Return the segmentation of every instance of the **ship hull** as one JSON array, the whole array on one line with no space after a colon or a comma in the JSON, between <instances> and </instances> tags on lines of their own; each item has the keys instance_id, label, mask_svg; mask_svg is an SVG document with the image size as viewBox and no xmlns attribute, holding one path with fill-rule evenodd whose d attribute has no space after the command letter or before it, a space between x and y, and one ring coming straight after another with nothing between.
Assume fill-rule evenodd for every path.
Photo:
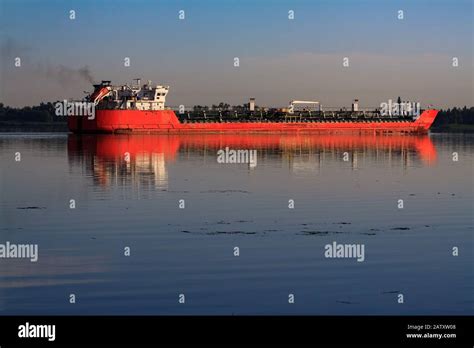
<instances>
[{"instance_id":1,"label":"ship hull","mask_svg":"<svg viewBox=\"0 0 474 348\"><path fill-rule=\"evenodd\" d=\"M323 120L303 122L273 122L269 121L263 122L254 121L244 122L218 122L214 121L206 122L180 122L173 110L148 111L130 110L96 110L95 119L79 116L68 116L68 125L71 132L78 133L155 133L159 134L166 133L294 133L373 133L377 134L396 133L423 134L427 133L435 119L438 111L433 109L424 111L416 121L385 120L380 119L376 120Z\"/></svg>"}]
</instances>

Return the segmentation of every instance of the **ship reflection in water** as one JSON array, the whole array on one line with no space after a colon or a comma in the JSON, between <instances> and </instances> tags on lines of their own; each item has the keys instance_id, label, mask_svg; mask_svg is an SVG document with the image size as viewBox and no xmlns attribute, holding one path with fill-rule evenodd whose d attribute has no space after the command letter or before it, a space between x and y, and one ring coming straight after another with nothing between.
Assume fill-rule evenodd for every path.
<instances>
[{"instance_id":1,"label":"ship reflection in water","mask_svg":"<svg viewBox=\"0 0 474 348\"><path fill-rule=\"evenodd\" d=\"M38 261L0 259L0 314L109 314L166 315L299 314L303 315L374 314L473 314L472 229L472 163L474 155L474 136L459 134L432 134L428 136L379 136L250 134L246 135L55 135L32 134L28 135L0 135L0 157L3 163L14 163L1 167L2 187L1 242L38 243ZM357 258L336 259L325 257L325 247L334 243L357 244L364 253ZM219 150L256 150L256 162L232 163L219 161ZM12 162L15 152L21 152L21 162ZM70 304L67 297L73 292L77 303ZM453 246L459 246L459 256L452 256ZM178 302L179 294L185 294L185 305ZM289 294L295 294L295 304L288 303ZM404 304L397 303L399 293L404 295ZM130 247L130 256L124 255L124 247Z\"/></svg>"},{"instance_id":2,"label":"ship reflection in water","mask_svg":"<svg viewBox=\"0 0 474 348\"><path fill-rule=\"evenodd\" d=\"M72 166L80 165L93 175L94 181L98 186L129 186L139 190L168 189L168 178L167 163L175 161L178 155L182 161L190 157L197 157L205 163L217 162L218 152L227 148L235 150L256 150L258 162L274 161L284 163L293 171L318 171L323 167L325 162L341 161L350 163L351 169L357 169L360 163L376 162L392 166L408 167L412 162L424 165L433 165L436 160L436 149L429 136L410 136L394 135L390 136L356 135L245 135L202 134L192 135L68 135L68 152Z\"/></svg>"},{"instance_id":3,"label":"ship reflection in water","mask_svg":"<svg viewBox=\"0 0 474 348\"><path fill-rule=\"evenodd\" d=\"M168 174L166 168L166 162L175 158L179 144L162 137L111 135L68 135L68 154L72 164L84 167L87 172L92 172L96 185L105 187L112 185L131 187L138 190L161 189L166 189L168 184Z\"/></svg>"}]
</instances>

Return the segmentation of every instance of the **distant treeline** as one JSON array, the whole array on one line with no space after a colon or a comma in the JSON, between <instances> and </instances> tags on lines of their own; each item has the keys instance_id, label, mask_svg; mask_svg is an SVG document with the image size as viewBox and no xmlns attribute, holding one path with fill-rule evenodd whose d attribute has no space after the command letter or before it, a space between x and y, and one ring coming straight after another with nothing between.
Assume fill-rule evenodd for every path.
<instances>
[{"instance_id":1,"label":"distant treeline","mask_svg":"<svg viewBox=\"0 0 474 348\"><path fill-rule=\"evenodd\" d=\"M0 122L17 123L21 123L36 122L34 123L43 122L49 123L60 122L64 123L67 121L65 117L59 117L55 115L55 111L54 104L50 102L46 103L41 103L40 105L31 107L27 106L22 108L14 108L6 106L2 103L0 103Z\"/></svg>"},{"instance_id":2,"label":"distant treeline","mask_svg":"<svg viewBox=\"0 0 474 348\"><path fill-rule=\"evenodd\" d=\"M24 124L27 126L32 123L41 123L58 124L66 122L66 117L59 117L55 115L54 103L49 102L47 103L42 103L37 106L18 108L14 108L6 106L2 103L0 103L0 129L8 125L19 125ZM455 107L451 109L441 110L433 126L434 129L461 129L463 125L467 129L474 127L474 107L469 107L460 108ZM221 103L222 104L227 107L227 104Z\"/></svg>"},{"instance_id":3,"label":"distant treeline","mask_svg":"<svg viewBox=\"0 0 474 348\"><path fill-rule=\"evenodd\" d=\"M467 125L474 126L474 107L469 107L464 106L463 108L457 108L457 107L450 109L444 110L440 110L440 111L432 127L432 128L439 129L447 128L451 125Z\"/></svg>"}]
</instances>

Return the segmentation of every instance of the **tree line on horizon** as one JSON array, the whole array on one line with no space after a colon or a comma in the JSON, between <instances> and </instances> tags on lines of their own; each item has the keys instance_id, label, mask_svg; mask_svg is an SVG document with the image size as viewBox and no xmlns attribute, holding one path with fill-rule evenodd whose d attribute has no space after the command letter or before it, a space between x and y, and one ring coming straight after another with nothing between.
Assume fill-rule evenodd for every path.
<instances>
[{"instance_id":1,"label":"tree line on horizon","mask_svg":"<svg viewBox=\"0 0 474 348\"><path fill-rule=\"evenodd\" d=\"M446 126L451 124L464 125L474 125L474 107L467 107L465 106L462 108L455 107L450 109L449 108L445 110L441 109L433 125L434 128L442 128Z\"/></svg>"}]
</instances>

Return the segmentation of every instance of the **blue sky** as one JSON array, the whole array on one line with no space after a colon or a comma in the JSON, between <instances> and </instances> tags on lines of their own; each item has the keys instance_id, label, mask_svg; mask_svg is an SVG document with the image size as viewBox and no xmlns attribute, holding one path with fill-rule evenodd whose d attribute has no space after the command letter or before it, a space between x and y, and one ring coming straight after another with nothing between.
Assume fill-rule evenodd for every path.
<instances>
[{"instance_id":1,"label":"blue sky","mask_svg":"<svg viewBox=\"0 0 474 348\"><path fill-rule=\"evenodd\" d=\"M72 81L66 85L39 81L48 77L41 68L49 73L60 65L74 70L88 65L95 80L110 79L117 83L125 83L136 76L171 85L169 101L173 104L214 103L224 99L232 103L242 103L250 96L256 96L265 104L281 105L308 92L303 88L315 90L310 95L324 96L329 104L350 102L349 97L354 95L373 104L387 95L378 95L381 76L389 77L387 82L395 85L393 94L404 92L402 87L435 75L446 84L446 94L433 79L422 91L408 90L410 96L433 100L443 105L472 104L472 81L473 13L471 0L418 0L396 1L364 0L286 1L257 0L230 1L90 0L86 1L20 0L1 0L2 86L0 99L10 104L33 103L45 98L56 99L82 96L82 91L88 88L88 81ZM16 81L23 82L33 80L29 100L15 98ZM353 56L352 72L344 76L328 65L332 60L341 68L340 59ZM17 56L24 57L21 73L12 66L12 59ZM313 79L314 85L310 83L281 85L290 80L301 79L306 77ZM453 57L459 57L460 65L456 71L447 69ZM131 67L123 67L123 57L131 57ZM233 57L239 57L242 66L236 69L233 65ZM186 20L178 20L178 10L185 10ZM288 20L288 10L295 10L295 20ZM69 20L70 9L76 10L76 20ZM404 10L404 20L398 20L396 12ZM321 83L328 83L328 93L320 89ZM461 96L453 94L453 90L462 91ZM408 76L398 74L398 69ZM361 83L352 83L357 78Z\"/></svg>"}]
</instances>

